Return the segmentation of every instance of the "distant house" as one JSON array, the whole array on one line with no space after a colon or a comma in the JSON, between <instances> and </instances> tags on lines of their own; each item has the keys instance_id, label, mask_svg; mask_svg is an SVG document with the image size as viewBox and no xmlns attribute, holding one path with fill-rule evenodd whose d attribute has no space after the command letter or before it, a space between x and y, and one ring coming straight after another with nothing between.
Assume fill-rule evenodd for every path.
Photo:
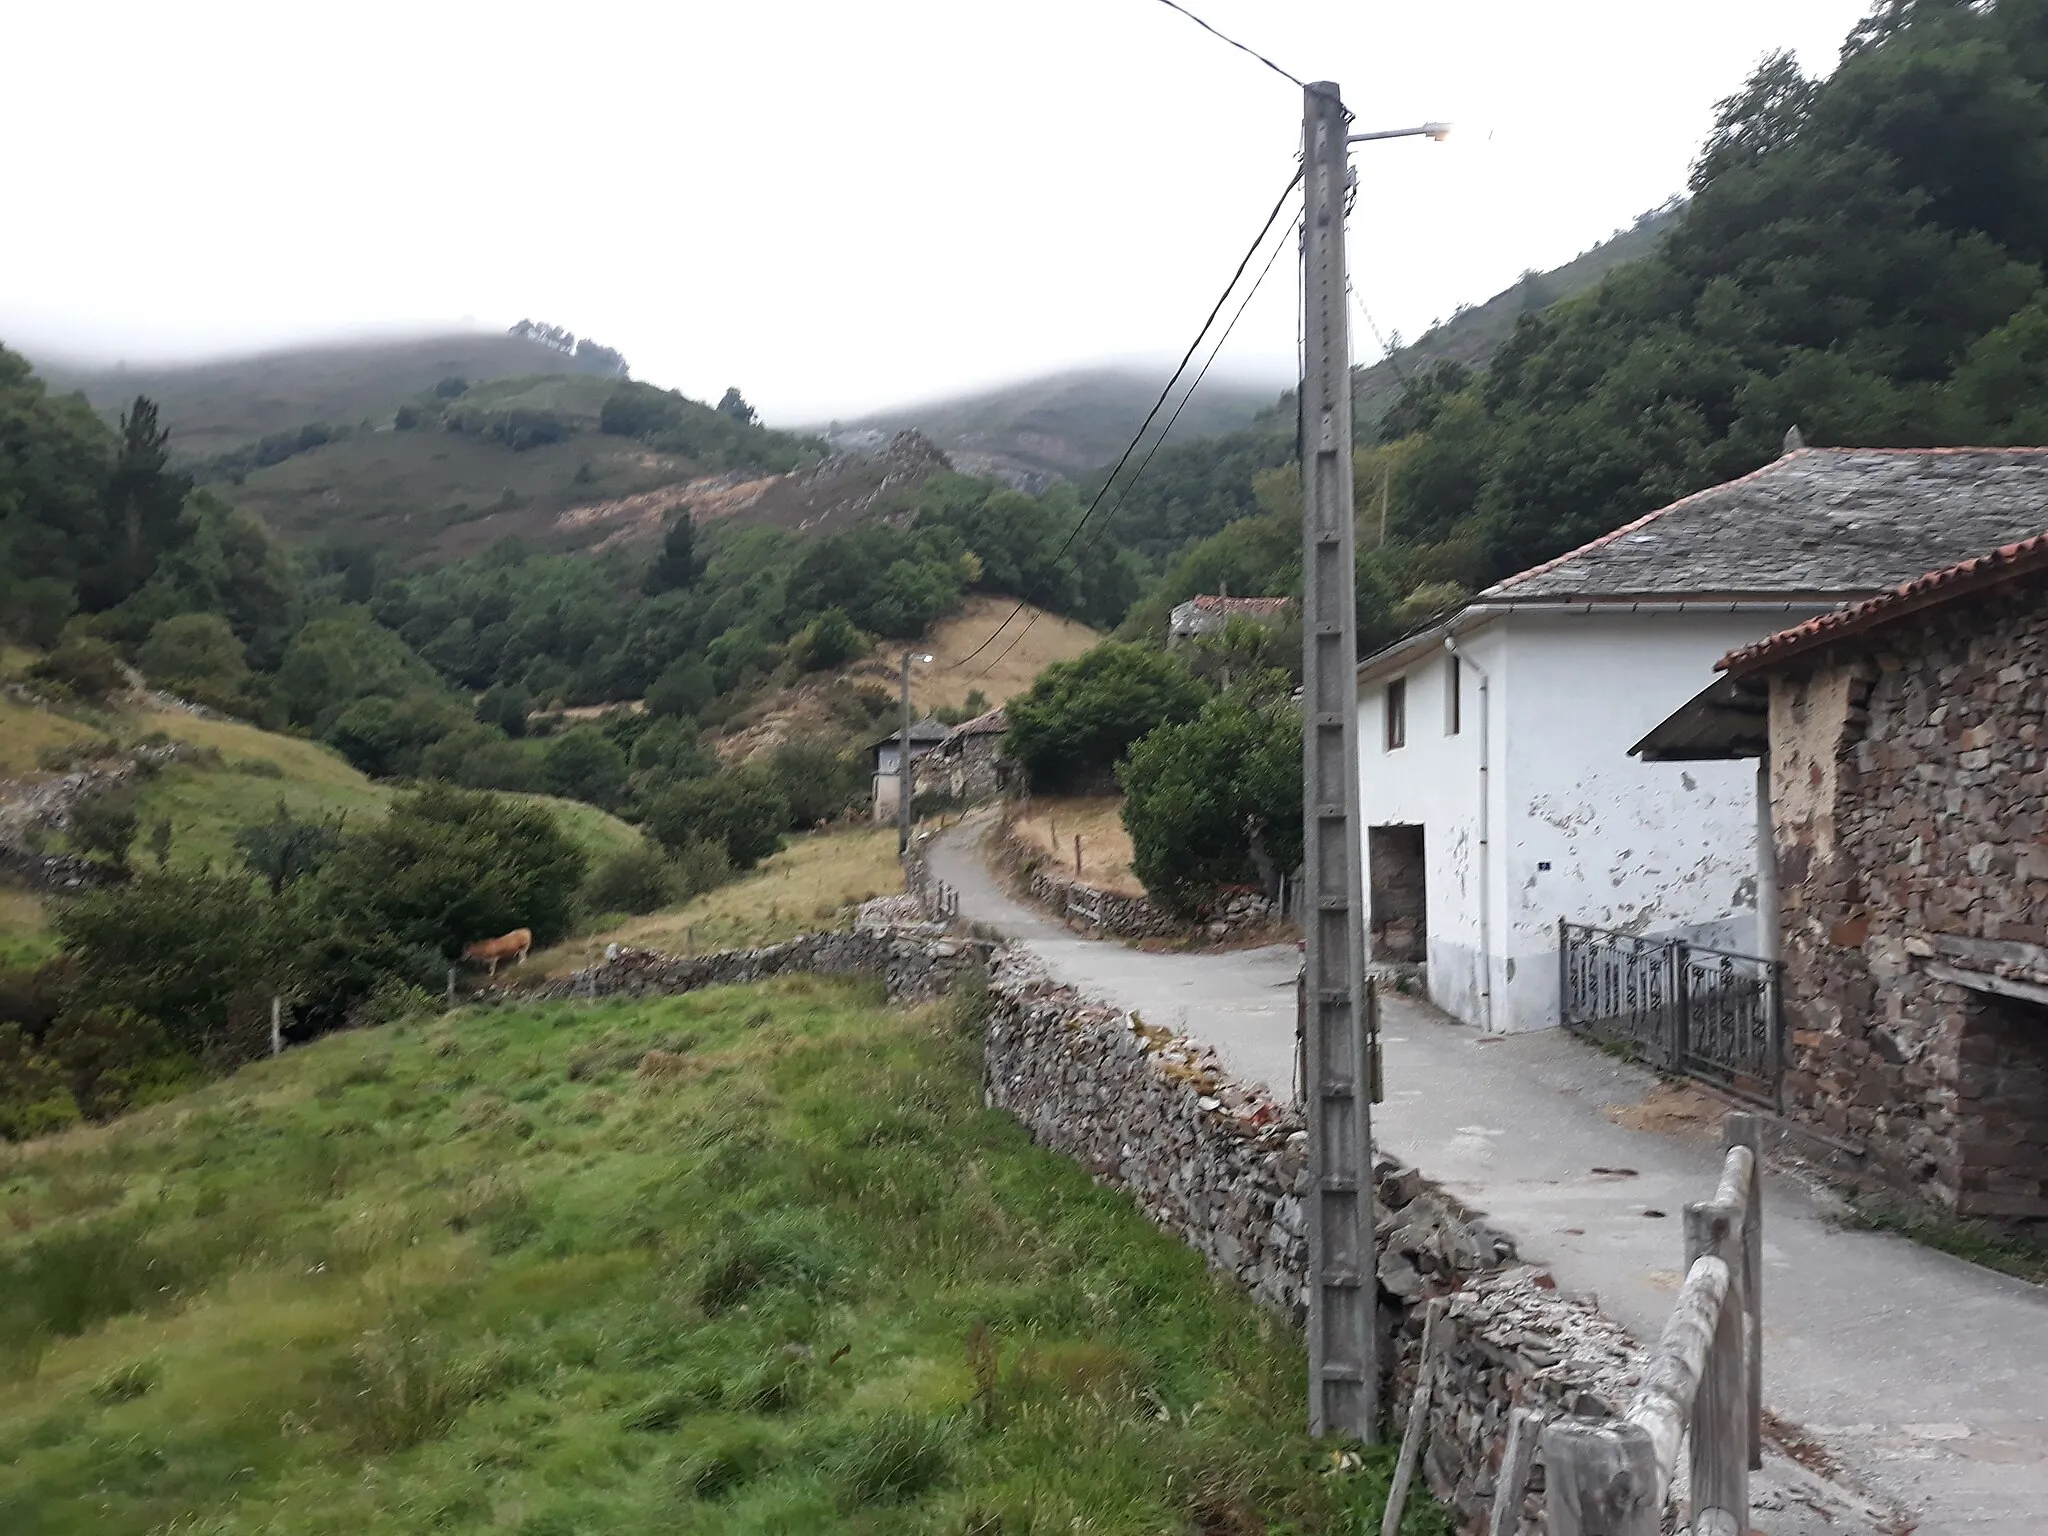
<instances>
[{"instance_id":1,"label":"distant house","mask_svg":"<svg viewBox=\"0 0 2048 1536\"><path fill-rule=\"evenodd\" d=\"M1015 769L1002 752L1002 741L1008 727L1006 711L999 706L952 728L940 741L921 770L925 783L938 787L955 800L972 803L1006 793L1015 779Z\"/></svg>"},{"instance_id":2,"label":"distant house","mask_svg":"<svg viewBox=\"0 0 2048 1536\"><path fill-rule=\"evenodd\" d=\"M1486 590L1452 617L1363 661L1356 674L1369 941L1374 959L1426 963L1429 996L1455 1016L1497 1031L1537 1029L1560 1021L1560 921L1746 951L1756 946L1756 776L1735 762L1698 762L1677 773L1629 757L1629 748L1711 680L1717 659L1767 635L2039 530L2048 500L2048 450L1796 449L1750 475L1697 493Z\"/></svg>"},{"instance_id":3,"label":"distant house","mask_svg":"<svg viewBox=\"0 0 2048 1536\"><path fill-rule=\"evenodd\" d=\"M1221 633L1233 617L1269 626L1281 622L1295 608L1292 598L1237 598L1203 595L1192 598L1171 609L1168 642L1171 647L1199 636Z\"/></svg>"},{"instance_id":4,"label":"distant house","mask_svg":"<svg viewBox=\"0 0 2048 1536\"><path fill-rule=\"evenodd\" d=\"M1927 574L1877 598L1767 637L1723 658L1723 680L1670 716L1638 747L1643 757L1691 766L1703 759L1760 757L1769 789L1765 824L1772 853L1763 906L1766 951L1783 957L1784 1111L1856 1149L1865 1178L1963 1217L2027 1223L2048 1220L2048 803L2042 768L2048 725L2048 533Z\"/></svg>"},{"instance_id":5,"label":"distant house","mask_svg":"<svg viewBox=\"0 0 2048 1536\"><path fill-rule=\"evenodd\" d=\"M888 821L898 815L903 732L900 728L894 732L871 743L873 816L876 821ZM911 766L915 770L948 733L949 728L935 719L926 718L912 723L909 732Z\"/></svg>"}]
</instances>

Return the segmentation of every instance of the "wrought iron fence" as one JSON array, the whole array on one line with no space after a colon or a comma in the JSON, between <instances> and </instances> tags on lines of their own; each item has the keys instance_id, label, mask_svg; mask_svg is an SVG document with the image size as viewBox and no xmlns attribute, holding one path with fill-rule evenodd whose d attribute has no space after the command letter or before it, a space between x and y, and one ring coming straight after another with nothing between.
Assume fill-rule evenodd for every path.
<instances>
[{"instance_id":1,"label":"wrought iron fence","mask_svg":"<svg viewBox=\"0 0 2048 1536\"><path fill-rule=\"evenodd\" d=\"M1650 938L1561 921L1559 935L1561 1020L1567 1028L1624 1046L1659 1068L1695 1076L1739 1096L1777 1109L1783 1081L1779 965L1767 959L1674 939Z\"/></svg>"}]
</instances>

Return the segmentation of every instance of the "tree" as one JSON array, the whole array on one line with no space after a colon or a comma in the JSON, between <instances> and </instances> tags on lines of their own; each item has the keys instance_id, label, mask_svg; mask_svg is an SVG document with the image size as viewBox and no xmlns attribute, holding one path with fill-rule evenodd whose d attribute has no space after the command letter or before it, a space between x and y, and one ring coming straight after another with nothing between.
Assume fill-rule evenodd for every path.
<instances>
[{"instance_id":1,"label":"tree","mask_svg":"<svg viewBox=\"0 0 2048 1536\"><path fill-rule=\"evenodd\" d=\"M703 657L680 657L668 664L646 692L645 705L648 713L657 717L684 718L696 715L717 695L716 682L710 667Z\"/></svg>"},{"instance_id":2,"label":"tree","mask_svg":"<svg viewBox=\"0 0 2048 1536\"><path fill-rule=\"evenodd\" d=\"M695 584L701 572L694 550L694 520L685 510L672 518L666 527L661 551L649 569L643 582L643 591L651 596L671 591L686 590Z\"/></svg>"},{"instance_id":3,"label":"tree","mask_svg":"<svg viewBox=\"0 0 2048 1536\"><path fill-rule=\"evenodd\" d=\"M39 690L63 698L98 702L128 688L128 677L117 652L106 642L86 636L73 636L31 666L26 675Z\"/></svg>"},{"instance_id":4,"label":"tree","mask_svg":"<svg viewBox=\"0 0 2048 1536\"><path fill-rule=\"evenodd\" d=\"M134 792L123 785L103 787L78 799L73 805L68 822L68 835L73 846L87 856L101 859L119 868L126 869L130 850L139 829L139 817Z\"/></svg>"},{"instance_id":5,"label":"tree","mask_svg":"<svg viewBox=\"0 0 2048 1536\"><path fill-rule=\"evenodd\" d=\"M834 606L815 617L791 641L790 654L798 669L805 672L818 671L837 667L864 654L867 649L867 640L853 624L843 609Z\"/></svg>"},{"instance_id":6,"label":"tree","mask_svg":"<svg viewBox=\"0 0 2048 1536\"><path fill-rule=\"evenodd\" d=\"M681 885L678 873L666 853L656 844L644 843L608 856L592 874L584 892L585 905L594 913L650 913L678 899Z\"/></svg>"},{"instance_id":7,"label":"tree","mask_svg":"<svg viewBox=\"0 0 2048 1536\"><path fill-rule=\"evenodd\" d=\"M48 649L58 643L66 623L77 610L77 593L69 583L54 577L42 576L20 582L9 589L0 589L0 611L7 613L6 626L13 637L39 649Z\"/></svg>"},{"instance_id":8,"label":"tree","mask_svg":"<svg viewBox=\"0 0 2048 1536\"><path fill-rule=\"evenodd\" d=\"M232 839L245 867L264 880L273 898L282 895L289 885L317 874L342 844L345 812L315 820L300 817L290 810L284 798L279 796L272 816L263 822L251 823L237 830Z\"/></svg>"},{"instance_id":9,"label":"tree","mask_svg":"<svg viewBox=\"0 0 2048 1536\"><path fill-rule=\"evenodd\" d=\"M541 760L541 782L551 793L608 808L617 804L629 770L626 754L597 728L585 723L572 728L550 742Z\"/></svg>"},{"instance_id":10,"label":"tree","mask_svg":"<svg viewBox=\"0 0 2048 1536\"><path fill-rule=\"evenodd\" d=\"M1132 644L1107 643L1075 660L1046 667L1026 694L1009 702L1006 752L1026 769L1036 789L1066 789L1104 778L1133 742L1159 726L1192 720L1209 694L1179 660L1167 653Z\"/></svg>"},{"instance_id":11,"label":"tree","mask_svg":"<svg viewBox=\"0 0 2048 1536\"><path fill-rule=\"evenodd\" d=\"M719 412L743 424L752 425L757 423L756 413L737 388L733 386L727 388L716 407Z\"/></svg>"},{"instance_id":12,"label":"tree","mask_svg":"<svg viewBox=\"0 0 2048 1536\"><path fill-rule=\"evenodd\" d=\"M1276 895L1278 876L1297 867L1302 856L1301 722L1298 713L1285 701L1252 708L1244 691L1210 700L1195 720L1159 728L1137 743L1118 773L1126 795L1122 818L1133 844L1133 869L1153 897L1174 912L1197 914L1220 887L1256 881Z\"/></svg>"},{"instance_id":13,"label":"tree","mask_svg":"<svg viewBox=\"0 0 2048 1536\"><path fill-rule=\"evenodd\" d=\"M781 833L788 824L791 809L783 791L770 775L758 769L747 768L674 784L654 797L648 808L647 825L664 846L678 854L694 841L707 840L721 845L732 868L746 870L781 847Z\"/></svg>"},{"instance_id":14,"label":"tree","mask_svg":"<svg viewBox=\"0 0 2048 1536\"><path fill-rule=\"evenodd\" d=\"M154 626L136 656L146 678L165 687L203 692L214 697L232 696L246 683L249 671L242 644L224 617L216 613L189 613L162 620Z\"/></svg>"}]
</instances>

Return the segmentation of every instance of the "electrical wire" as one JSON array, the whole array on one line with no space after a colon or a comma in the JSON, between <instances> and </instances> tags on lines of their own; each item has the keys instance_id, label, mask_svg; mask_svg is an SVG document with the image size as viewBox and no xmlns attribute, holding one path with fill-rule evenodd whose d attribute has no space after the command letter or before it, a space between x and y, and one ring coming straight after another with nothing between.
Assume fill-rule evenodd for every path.
<instances>
[{"instance_id":1,"label":"electrical wire","mask_svg":"<svg viewBox=\"0 0 2048 1536\"><path fill-rule=\"evenodd\" d=\"M1126 481L1117 501L1083 547L1084 554L1113 520L1171 431L1181 412L1197 390L1240 319L1259 290L1281 252L1289 244L1300 224L1299 215L1278 243L1241 303L1217 339L1204 363L1136 470ZM1022 627L979 675L986 677L1027 634L1043 610L1036 610Z\"/></svg>"},{"instance_id":2,"label":"electrical wire","mask_svg":"<svg viewBox=\"0 0 2048 1536\"><path fill-rule=\"evenodd\" d=\"M1383 352L1383 359L1389 366L1400 383L1405 387L1410 381L1401 364L1396 350L1382 333L1362 297L1352 285L1347 277L1346 285L1348 293L1355 303Z\"/></svg>"},{"instance_id":3,"label":"electrical wire","mask_svg":"<svg viewBox=\"0 0 2048 1536\"><path fill-rule=\"evenodd\" d=\"M1246 44L1226 34L1175 0L1158 0L1161 4L1178 13L1227 45L1246 54L1299 88L1334 101L1342 110L1342 103L1330 93L1319 89ZM1353 116L1347 109L1343 109L1347 121Z\"/></svg>"},{"instance_id":4,"label":"electrical wire","mask_svg":"<svg viewBox=\"0 0 2048 1536\"><path fill-rule=\"evenodd\" d=\"M1179 363L1102 486L1052 557L1054 564L1064 556L1085 527L1136 450L1164 406L1256 254L1265 241L1302 176L1301 169L1296 169ZM951 666L950 671L964 668L995 641L1029 604L1020 599L1015 609L976 649Z\"/></svg>"}]
</instances>

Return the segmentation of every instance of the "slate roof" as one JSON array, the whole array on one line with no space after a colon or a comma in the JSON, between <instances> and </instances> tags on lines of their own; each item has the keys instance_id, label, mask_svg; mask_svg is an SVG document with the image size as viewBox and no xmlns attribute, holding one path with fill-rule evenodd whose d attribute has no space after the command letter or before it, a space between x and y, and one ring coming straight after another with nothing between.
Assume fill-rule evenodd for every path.
<instances>
[{"instance_id":1,"label":"slate roof","mask_svg":"<svg viewBox=\"0 0 2048 1536\"><path fill-rule=\"evenodd\" d=\"M1817 617L1730 653L1716 664L1717 669L1734 675L1745 674L1846 637L1877 628L1931 608L1938 607L1992 587L2048 570L2048 532L1914 578L1885 593L1853 606Z\"/></svg>"},{"instance_id":2,"label":"slate roof","mask_svg":"<svg viewBox=\"0 0 2048 1536\"><path fill-rule=\"evenodd\" d=\"M1480 592L1476 603L1531 603L1815 595L1844 599L1865 596L2048 530L2048 447L1915 449L1807 448L1796 449L1753 473L1684 498L1580 547Z\"/></svg>"},{"instance_id":3,"label":"slate roof","mask_svg":"<svg viewBox=\"0 0 2048 1536\"><path fill-rule=\"evenodd\" d=\"M922 743L935 743L945 738L949 733L950 728L933 718L927 717L913 722L910 728L910 743L913 748ZM871 749L898 743L903 734L901 727L870 743Z\"/></svg>"},{"instance_id":4,"label":"slate roof","mask_svg":"<svg viewBox=\"0 0 2048 1536\"><path fill-rule=\"evenodd\" d=\"M1196 595L1178 607L1202 612L1260 616L1281 614L1292 609L1294 600L1288 597L1262 598L1233 598L1216 595Z\"/></svg>"},{"instance_id":5,"label":"slate roof","mask_svg":"<svg viewBox=\"0 0 2048 1536\"><path fill-rule=\"evenodd\" d=\"M943 750L968 737L992 734L1001 734L1007 731L1008 722L1005 707L999 706L953 727L942 740L940 745Z\"/></svg>"}]
</instances>

